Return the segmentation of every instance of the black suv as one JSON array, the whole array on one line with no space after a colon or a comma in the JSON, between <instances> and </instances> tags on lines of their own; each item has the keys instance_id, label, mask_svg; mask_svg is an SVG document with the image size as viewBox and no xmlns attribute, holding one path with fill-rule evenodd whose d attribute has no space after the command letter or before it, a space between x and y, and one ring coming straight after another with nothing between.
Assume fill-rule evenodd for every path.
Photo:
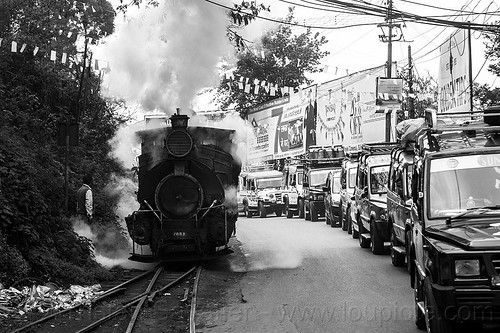
<instances>
[{"instance_id":1,"label":"black suv","mask_svg":"<svg viewBox=\"0 0 500 333\"><path fill-rule=\"evenodd\" d=\"M390 238L391 246L390 244L391 261L394 266L403 266L407 260L408 249L407 245L411 243L411 225L410 220L411 196L411 179L414 155L414 144L411 142L401 142L401 146L393 149L391 153L391 157L389 173L387 197L387 206L389 229L391 233Z\"/></svg>"},{"instance_id":2,"label":"black suv","mask_svg":"<svg viewBox=\"0 0 500 333\"><path fill-rule=\"evenodd\" d=\"M371 247L372 253L377 254L383 254L385 247L385 242L389 240L389 230L386 211L387 205L386 198L390 156L390 152L398 144L388 142L386 143L379 143L363 144L361 147L362 151L359 158L356 183L354 194L355 205L353 224L353 238L358 237L360 246L363 248Z\"/></svg>"},{"instance_id":3,"label":"black suv","mask_svg":"<svg viewBox=\"0 0 500 333\"><path fill-rule=\"evenodd\" d=\"M414 288L417 327L433 332L452 332L455 326L471 323L481 325L485 322L500 322L500 127L472 120L478 116L463 112L461 125L446 125L434 127L436 116L428 118L427 126L421 130L417 136L412 180L412 204L410 216L413 225L410 258L411 283Z\"/></svg>"}]
</instances>

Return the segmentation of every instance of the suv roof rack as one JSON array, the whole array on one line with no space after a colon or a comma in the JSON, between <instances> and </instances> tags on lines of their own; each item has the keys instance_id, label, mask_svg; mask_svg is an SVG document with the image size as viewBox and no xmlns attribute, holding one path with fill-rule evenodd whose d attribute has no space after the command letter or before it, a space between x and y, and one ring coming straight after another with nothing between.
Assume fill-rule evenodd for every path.
<instances>
[{"instance_id":1,"label":"suv roof rack","mask_svg":"<svg viewBox=\"0 0 500 333\"><path fill-rule=\"evenodd\" d=\"M401 145L397 142L378 142L376 143L366 143L362 144L361 148L361 152L365 154L375 155L386 154L390 154L393 148L398 147Z\"/></svg>"},{"instance_id":2,"label":"suv roof rack","mask_svg":"<svg viewBox=\"0 0 500 333\"><path fill-rule=\"evenodd\" d=\"M319 164L340 164L345 157L345 153L343 145L335 145L333 146L309 146L308 151L304 159L305 163L314 165Z\"/></svg>"}]
</instances>

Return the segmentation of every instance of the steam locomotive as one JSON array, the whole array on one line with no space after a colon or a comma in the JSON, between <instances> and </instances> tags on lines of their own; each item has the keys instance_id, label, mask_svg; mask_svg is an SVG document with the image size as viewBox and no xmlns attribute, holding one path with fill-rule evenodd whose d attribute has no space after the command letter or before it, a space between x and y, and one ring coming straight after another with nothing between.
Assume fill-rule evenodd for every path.
<instances>
[{"instance_id":1,"label":"steam locomotive","mask_svg":"<svg viewBox=\"0 0 500 333\"><path fill-rule=\"evenodd\" d=\"M237 207L236 192L241 165L240 160L230 154L237 149L232 140L235 131L208 127L188 127L188 115L173 114L170 118L171 126L161 128L138 131L137 133L142 141L139 159L137 199L141 207L125 218L129 233L134 243L134 249L129 259L136 261L199 259L204 259L231 252L228 248L228 240L234 231L238 214ZM135 244L149 246L152 254L138 253Z\"/></svg>"}]
</instances>

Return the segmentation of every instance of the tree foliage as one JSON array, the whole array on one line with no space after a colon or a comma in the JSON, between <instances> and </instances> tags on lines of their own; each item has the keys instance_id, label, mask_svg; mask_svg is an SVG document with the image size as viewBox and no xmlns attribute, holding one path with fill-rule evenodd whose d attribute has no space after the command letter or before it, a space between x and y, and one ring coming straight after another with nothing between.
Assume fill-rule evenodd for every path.
<instances>
[{"instance_id":1,"label":"tree foliage","mask_svg":"<svg viewBox=\"0 0 500 333\"><path fill-rule=\"evenodd\" d=\"M114 11L109 3L103 0L78 1L75 7L72 1L40 0L0 1L0 36L7 45L12 41L27 45L24 52L11 52L10 48L0 47L0 282L7 285L30 275L50 280L69 281L76 283L88 283L109 275L93 258L92 245L89 240L76 234L64 209L65 149L58 144L58 125L67 121L79 120L79 146L71 148L69 159L69 211L75 211L76 203L75 192L81 184L81 175L90 172L94 173L96 200L96 222L109 223L116 228L117 222L111 209L117 203L100 193L112 173L124 173L117 162L108 157L110 148L107 143L113 136L119 124L126 120L115 113L118 104L101 98L99 77L87 68L78 65L83 51L78 45L76 36L86 36L96 40L105 35L113 32ZM68 53L69 59L77 65L70 67L66 64L50 61L47 56L51 50ZM41 50L35 56L33 52L35 45ZM73 31L72 36L68 37L67 31Z\"/></svg>"},{"instance_id":2,"label":"tree foliage","mask_svg":"<svg viewBox=\"0 0 500 333\"><path fill-rule=\"evenodd\" d=\"M277 28L266 33L262 37L254 52L248 48L237 54L237 61L236 68L233 72L234 76L248 78L250 83L256 80L272 83L282 87L287 86L295 88L303 84L310 84L311 80L306 77L308 73L321 72L320 60L330 52L322 51L321 47L328 42L325 37L313 32L309 29L295 36L290 25L293 21L293 8L291 8L285 21L286 23L279 24ZM240 89L238 80L224 80L217 89L216 100L222 109L226 109L233 104L236 110L245 118L248 108L281 96L279 91L277 96L272 96L261 88L258 94L247 93Z\"/></svg>"},{"instance_id":3,"label":"tree foliage","mask_svg":"<svg viewBox=\"0 0 500 333\"><path fill-rule=\"evenodd\" d=\"M429 108L437 110L437 102L438 90L437 83L429 73L425 76L412 76L412 92L410 91L409 80L410 71L404 71L399 75L403 80L403 94L408 97L404 98L401 109L407 116L402 114L398 116L398 121L404 120L406 118L411 114L410 109L412 101L409 99L413 99L413 103L414 117L423 117L424 113L424 110Z\"/></svg>"}]
</instances>

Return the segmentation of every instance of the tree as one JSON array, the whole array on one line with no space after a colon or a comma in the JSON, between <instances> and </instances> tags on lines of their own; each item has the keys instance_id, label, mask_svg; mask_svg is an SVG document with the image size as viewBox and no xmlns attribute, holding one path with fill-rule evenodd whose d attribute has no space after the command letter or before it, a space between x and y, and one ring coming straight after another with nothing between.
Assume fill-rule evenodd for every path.
<instances>
[{"instance_id":1,"label":"tree","mask_svg":"<svg viewBox=\"0 0 500 333\"><path fill-rule=\"evenodd\" d=\"M328 42L325 37L313 32L309 29L298 35L294 35L291 27L294 11L290 7L285 23L279 24L277 28L264 34L254 49L246 48L236 55L238 59L233 75L249 81L243 83L264 82L269 83L282 87L290 87L295 88L303 84L311 84L311 80L306 77L307 73L314 73L323 71L318 67L321 59L330 53L326 51L321 51L321 47ZM242 90L238 80L223 80L217 89L215 99L222 109L226 109L233 104L242 117L246 118L248 109L256 105L270 100L279 97L281 93L278 89L276 96L271 96L268 90L261 87L256 94L254 86L249 93Z\"/></svg>"},{"instance_id":2,"label":"tree","mask_svg":"<svg viewBox=\"0 0 500 333\"><path fill-rule=\"evenodd\" d=\"M496 105L500 104L500 88L492 88L487 84L480 85L474 82L473 91L473 95L480 109L483 110L492 105Z\"/></svg>"},{"instance_id":3,"label":"tree","mask_svg":"<svg viewBox=\"0 0 500 333\"><path fill-rule=\"evenodd\" d=\"M100 192L112 172L123 172L117 163L108 157L110 148L107 144L117 127L124 119L114 113L116 102L104 100L99 94L99 77L81 61L85 51L77 44L87 36L87 44L113 32L114 10L106 0L66 1L42 0L12 0L0 2L0 35L4 39L0 52L0 282L6 285L30 275L60 281L71 281L75 283L87 283L109 274L93 260L92 246L88 240L76 234L63 209L64 160L66 156L57 141L58 124L72 118L78 108L79 95L81 104L86 106L86 111L80 116L80 146L73 149L74 158L70 160L70 172L69 193L75 193L80 183L80 176L86 172L87 164L96 172L95 192ZM96 218L111 224L116 222L112 210L113 200L104 199L96 204ZM55 51L58 56L55 62L50 59L51 51ZM64 65L61 56L65 52L68 60ZM11 52L11 45L18 45L17 52ZM69 209L76 205L74 197Z\"/></svg>"},{"instance_id":4,"label":"tree","mask_svg":"<svg viewBox=\"0 0 500 333\"><path fill-rule=\"evenodd\" d=\"M437 91L438 93L437 83L429 73L425 77L419 76L412 78L412 87L413 93L410 93L408 82L409 82L409 72L404 70L401 74L404 83L403 90L403 94L406 96L403 101L401 110L405 112L409 112L410 104L410 98L413 98L413 108L415 117L423 117L424 113L424 110L428 108L437 109ZM402 114L398 116L398 121L404 120L406 117Z\"/></svg>"}]
</instances>

